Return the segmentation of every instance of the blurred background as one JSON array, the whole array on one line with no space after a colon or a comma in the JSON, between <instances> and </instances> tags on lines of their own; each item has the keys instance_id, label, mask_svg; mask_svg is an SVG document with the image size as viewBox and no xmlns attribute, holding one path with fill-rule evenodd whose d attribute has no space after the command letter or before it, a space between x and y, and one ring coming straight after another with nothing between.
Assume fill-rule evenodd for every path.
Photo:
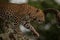
<instances>
[{"instance_id":1,"label":"blurred background","mask_svg":"<svg viewBox=\"0 0 60 40\"><path fill-rule=\"evenodd\" d=\"M57 20L56 15L54 13L50 12L48 12L45 19L46 19L45 22L46 23L40 24L36 23L32 22L34 23L31 22L31 23L38 32L39 34L40 32L40 38L39 36L38 40L60 40L60 27L57 23L56 25ZM23 3L28 3L28 4L33 6L42 10L44 10L48 8L54 8L60 10L60 0L0 0L0 2L7 2L20 4ZM28 31L26 34L30 35ZM24 29L24 27L22 27L23 29ZM24 30L22 31L26 32ZM26 30L27 29L25 29L25 30Z\"/></svg>"}]
</instances>

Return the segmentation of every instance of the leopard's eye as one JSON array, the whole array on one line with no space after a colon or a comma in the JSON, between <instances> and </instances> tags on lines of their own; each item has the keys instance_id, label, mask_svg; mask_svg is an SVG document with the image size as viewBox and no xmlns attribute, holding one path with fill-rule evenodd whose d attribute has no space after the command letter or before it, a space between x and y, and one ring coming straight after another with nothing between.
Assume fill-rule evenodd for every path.
<instances>
[{"instance_id":1,"label":"leopard's eye","mask_svg":"<svg viewBox=\"0 0 60 40\"><path fill-rule=\"evenodd\" d=\"M38 8L36 11L37 12L39 12Z\"/></svg>"}]
</instances>

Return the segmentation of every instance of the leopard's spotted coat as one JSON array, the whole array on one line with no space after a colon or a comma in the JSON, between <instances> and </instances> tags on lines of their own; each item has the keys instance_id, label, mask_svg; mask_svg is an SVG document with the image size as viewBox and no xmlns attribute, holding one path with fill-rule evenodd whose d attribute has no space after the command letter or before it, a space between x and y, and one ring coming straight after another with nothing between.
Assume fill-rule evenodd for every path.
<instances>
[{"instance_id":1,"label":"leopard's spotted coat","mask_svg":"<svg viewBox=\"0 0 60 40\"><path fill-rule=\"evenodd\" d=\"M0 3L0 19L4 20L1 22L3 22L2 26L3 25L2 27L4 28L4 33L2 35L6 34L7 32L7 35L12 34L18 34L22 35L22 33L20 33L19 27L20 23L26 27L27 28L28 28L34 33L38 36L40 35L36 32L36 31L32 26L30 23L30 21L33 21L34 20L39 23L44 21L44 12L43 14L42 10L38 9L27 4L18 4L4 3ZM17 40L18 39L14 39L14 37L10 37L13 38L8 40ZM9 39L5 39L7 40ZM1 35L1 34L0 33L0 35ZM23 39L22 38L22 40L23 40Z\"/></svg>"}]
</instances>

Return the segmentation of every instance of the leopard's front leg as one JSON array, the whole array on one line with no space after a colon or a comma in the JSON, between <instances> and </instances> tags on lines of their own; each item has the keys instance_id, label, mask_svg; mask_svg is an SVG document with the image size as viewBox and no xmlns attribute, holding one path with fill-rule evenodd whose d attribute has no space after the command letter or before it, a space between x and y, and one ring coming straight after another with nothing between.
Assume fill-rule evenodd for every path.
<instances>
[{"instance_id":1,"label":"leopard's front leg","mask_svg":"<svg viewBox=\"0 0 60 40\"><path fill-rule=\"evenodd\" d=\"M38 37L39 37L39 34L30 23L29 21L22 21L22 25L28 29L30 29L33 33L34 34Z\"/></svg>"}]
</instances>

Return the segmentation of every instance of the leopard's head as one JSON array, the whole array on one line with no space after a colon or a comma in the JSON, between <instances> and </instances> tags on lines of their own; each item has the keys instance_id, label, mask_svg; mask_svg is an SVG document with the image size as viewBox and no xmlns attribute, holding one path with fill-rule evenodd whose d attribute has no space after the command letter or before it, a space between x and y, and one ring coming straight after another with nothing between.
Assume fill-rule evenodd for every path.
<instances>
[{"instance_id":1,"label":"leopard's head","mask_svg":"<svg viewBox=\"0 0 60 40\"><path fill-rule=\"evenodd\" d=\"M38 9L34 10L34 12L30 13L30 18L31 16L32 21L39 23L39 24L44 22L45 20L44 16L45 18L43 11Z\"/></svg>"}]
</instances>

